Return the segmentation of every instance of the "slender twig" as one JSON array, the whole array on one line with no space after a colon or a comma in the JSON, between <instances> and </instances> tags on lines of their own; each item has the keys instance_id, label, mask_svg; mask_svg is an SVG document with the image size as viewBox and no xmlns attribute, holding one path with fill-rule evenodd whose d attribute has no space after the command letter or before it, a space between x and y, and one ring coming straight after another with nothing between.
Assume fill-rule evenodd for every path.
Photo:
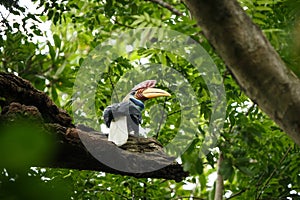
<instances>
[{"instance_id":1,"label":"slender twig","mask_svg":"<svg viewBox=\"0 0 300 200\"><path fill-rule=\"evenodd\" d=\"M165 99L163 107L163 110L161 110L161 115L162 115L159 125L157 129L155 138L157 139L159 135L159 132L163 123L164 119L168 116L165 116L165 112L163 111L165 111L166 103L167 100Z\"/></svg>"},{"instance_id":2,"label":"slender twig","mask_svg":"<svg viewBox=\"0 0 300 200\"><path fill-rule=\"evenodd\" d=\"M247 191L247 189L243 189L238 192L232 195L228 198L225 199L228 200L236 197Z\"/></svg>"},{"instance_id":3,"label":"slender twig","mask_svg":"<svg viewBox=\"0 0 300 200\"><path fill-rule=\"evenodd\" d=\"M223 80L223 85L225 82L226 76L231 75L230 71L228 69L226 65L226 70L224 72L222 76Z\"/></svg>"},{"instance_id":4,"label":"slender twig","mask_svg":"<svg viewBox=\"0 0 300 200\"><path fill-rule=\"evenodd\" d=\"M5 18L2 14L1 12L1 15L5 21L8 21L8 17L9 17L11 13L9 9L5 8L5 9L9 11L9 12ZM13 6L14 6L16 5L12 5L11 10Z\"/></svg>"},{"instance_id":5,"label":"slender twig","mask_svg":"<svg viewBox=\"0 0 300 200\"><path fill-rule=\"evenodd\" d=\"M0 21L7 26L9 26L8 19L8 18L10 14L10 11L6 17L5 18L1 12L0 13L0 14L3 20ZM4 27L3 26L3 28L4 28Z\"/></svg>"},{"instance_id":6,"label":"slender twig","mask_svg":"<svg viewBox=\"0 0 300 200\"><path fill-rule=\"evenodd\" d=\"M112 193L115 195L117 195L121 197L123 198L121 199L127 199L128 200L133 198L128 198L128 197L122 194L115 191L110 190L106 189L98 189L98 191ZM86 190L91 191L91 193L95 191L92 189L88 189Z\"/></svg>"},{"instance_id":7,"label":"slender twig","mask_svg":"<svg viewBox=\"0 0 300 200\"><path fill-rule=\"evenodd\" d=\"M113 92L115 87L113 82L111 78L111 68L109 65L108 72L108 76L110 83L112 87L112 90ZM115 94L117 102L119 102L118 94L115 92Z\"/></svg>"},{"instance_id":8,"label":"slender twig","mask_svg":"<svg viewBox=\"0 0 300 200\"><path fill-rule=\"evenodd\" d=\"M135 198L134 199L135 196L134 191L132 186L130 185L131 196L132 198L130 199L134 200Z\"/></svg>"},{"instance_id":9,"label":"slender twig","mask_svg":"<svg viewBox=\"0 0 300 200\"><path fill-rule=\"evenodd\" d=\"M28 59L27 58L28 62L26 62L26 66L25 69L24 69L20 72L19 73L20 75L23 74L29 73L31 68L32 68L32 60L31 60L35 55L33 52L32 54Z\"/></svg>"},{"instance_id":10,"label":"slender twig","mask_svg":"<svg viewBox=\"0 0 300 200\"><path fill-rule=\"evenodd\" d=\"M282 164L284 160L285 160L288 155L288 154L292 148L291 145L287 150L283 157L282 158L279 163L279 166L278 164L276 168L275 166L275 168L272 172L263 186L257 198L255 199L259 199L262 194L263 193L265 188L266 188L270 181L273 177L278 169Z\"/></svg>"},{"instance_id":11,"label":"slender twig","mask_svg":"<svg viewBox=\"0 0 300 200\"><path fill-rule=\"evenodd\" d=\"M178 10L171 5L161 0L147 0L145 1L150 1L159 5L167 9L173 13L178 16L182 16L183 14Z\"/></svg>"},{"instance_id":12,"label":"slender twig","mask_svg":"<svg viewBox=\"0 0 300 200\"><path fill-rule=\"evenodd\" d=\"M184 199L190 199L195 200L193 199L198 200L205 200L202 198L198 197L184 196L180 196L177 198Z\"/></svg>"},{"instance_id":13,"label":"slender twig","mask_svg":"<svg viewBox=\"0 0 300 200\"><path fill-rule=\"evenodd\" d=\"M256 194L257 194L259 190L259 186L262 184L265 173L264 171L261 176L259 178L256 184Z\"/></svg>"},{"instance_id":14,"label":"slender twig","mask_svg":"<svg viewBox=\"0 0 300 200\"><path fill-rule=\"evenodd\" d=\"M120 23L117 19L118 18L115 19L111 18L112 21L118 25L125 27L126 28L133 29L135 28L129 25Z\"/></svg>"},{"instance_id":15,"label":"slender twig","mask_svg":"<svg viewBox=\"0 0 300 200\"><path fill-rule=\"evenodd\" d=\"M147 199L146 194L147 196L147 182L144 182L143 191L144 195L143 200L146 200Z\"/></svg>"},{"instance_id":16,"label":"slender twig","mask_svg":"<svg viewBox=\"0 0 300 200\"><path fill-rule=\"evenodd\" d=\"M167 115L167 116L171 116L172 115L180 112L185 109L195 107L201 105L199 104L194 104L196 105L187 106L173 112Z\"/></svg>"}]
</instances>

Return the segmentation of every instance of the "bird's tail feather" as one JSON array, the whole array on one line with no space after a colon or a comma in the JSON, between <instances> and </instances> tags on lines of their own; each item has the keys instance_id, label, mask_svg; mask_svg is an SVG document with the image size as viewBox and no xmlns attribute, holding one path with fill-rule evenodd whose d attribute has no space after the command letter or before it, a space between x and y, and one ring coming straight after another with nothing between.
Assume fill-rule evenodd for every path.
<instances>
[{"instance_id":1,"label":"bird's tail feather","mask_svg":"<svg viewBox=\"0 0 300 200\"><path fill-rule=\"evenodd\" d=\"M118 146L120 146L126 143L128 138L127 120L126 116L122 116L124 117L117 118L119 119L114 122L114 121L111 122L110 127L110 131L108 137L108 141L112 141L114 143Z\"/></svg>"}]
</instances>

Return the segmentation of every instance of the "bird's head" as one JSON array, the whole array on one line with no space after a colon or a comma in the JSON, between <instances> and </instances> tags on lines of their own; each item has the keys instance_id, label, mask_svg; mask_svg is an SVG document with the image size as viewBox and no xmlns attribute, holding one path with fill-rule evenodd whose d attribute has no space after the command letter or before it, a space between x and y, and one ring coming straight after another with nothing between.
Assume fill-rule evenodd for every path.
<instances>
[{"instance_id":1,"label":"bird's head","mask_svg":"<svg viewBox=\"0 0 300 200\"><path fill-rule=\"evenodd\" d=\"M141 108L141 111L144 107L144 106L143 102L149 99L164 96L171 96L169 93L161 89L155 88L154 87L156 83L156 80L147 80L140 83L133 88L132 89L128 95L122 100L124 101L129 100L133 102L133 103Z\"/></svg>"}]
</instances>

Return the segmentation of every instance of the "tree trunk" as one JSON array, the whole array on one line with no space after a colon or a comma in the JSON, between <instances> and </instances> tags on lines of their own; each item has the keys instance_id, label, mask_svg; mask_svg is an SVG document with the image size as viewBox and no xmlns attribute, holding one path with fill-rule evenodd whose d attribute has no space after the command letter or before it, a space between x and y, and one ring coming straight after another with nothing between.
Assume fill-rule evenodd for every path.
<instances>
[{"instance_id":1,"label":"tree trunk","mask_svg":"<svg viewBox=\"0 0 300 200\"><path fill-rule=\"evenodd\" d=\"M223 199L224 187L224 182L223 177L221 173L221 168L224 158L222 153L220 150L219 158L217 164L217 175L216 186L214 200L221 200Z\"/></svg>"},{"instance_id":2,"label":"tree trunk","mask_svg":"<svg viewBox=\"0 0 300 200\"><path fill-rule=\"evenodd\" d=\"M193 17L196 19L204 34L222 58L230 70L241 87L249 97L252 100L271 118L300 146L300 80L287 68L282 60L258 27L253 23L240 6L236 0L185 0L186 3Z\"/></svg>"}]
</instances>

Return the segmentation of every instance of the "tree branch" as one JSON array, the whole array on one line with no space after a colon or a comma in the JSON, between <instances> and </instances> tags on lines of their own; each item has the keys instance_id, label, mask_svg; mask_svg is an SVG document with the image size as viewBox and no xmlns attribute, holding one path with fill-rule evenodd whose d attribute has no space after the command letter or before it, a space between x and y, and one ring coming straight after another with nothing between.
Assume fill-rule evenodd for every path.
<instances>
[{"instance_id":1,"label":"tree branch","mask_svg":"<svg viewBox=\"0 0 300 200\"><path fill-rule=\"evenodd\" d=\"M220 169L221 171L221 166L224 159L222 152L220 150L219 157L217 164L218 171L217 172L217 177L216 184L215 195L214 200L221 200L223 199L224 183L223 176L221 174Z\"/></svg>"},{"instance_id":2,"label":"tree branch","mask_svg":"<svg viewBox=\"0 0 300 200\"><path fill-rule=\"evenodd\" d=\"M272 179L276 172L282 164L285 159L287 158L288 154L292 148L291 145L287 150L284 155L281 159L278 165L274 169L266 181L262 188L260 193L259 193L257 198L255 199L260 199L260 197L263 193L265 189L269 183L271 179Z\"/></svg>"},{"instance_id":3,"label":"tree branch","mask_svg":"<svg viewBox=\"0 0 300 200\"><path fill-rule=\"evenodd\" d=\"M145 1L150 1L159 5L167 9L173 13L178 16L182 16L183 14L178 10L171 5L167 3L162 0L147 0Z\"/></svg>"},{"instance_id":4,"label":"tree branch","mask_svg":"<svg viewBox=\"0 0 300 200\"><path fill-rule=\"evenodd\" d=\"M72 123L72 118L64 111L56 106L50 98L44 93L35 89L29 82L12 74L0 72L0 103L2 110L0 117L0 126L16 120L13 119L27 119L32 117L42 125L41 129L45 132L56 136L57 146L53 151L55 155L51 163L46 166L39 166L42 167L65 168L73 169L101 171L116 174L133 176L139 178L162 178L180 181L188 175L179 164L175 162L175 158L169 156L164 153L163 148L154 138L137 138L130 136L128 142L120 147L118 147L111 142L107 141L107 135L98 132L86 126L82 126L75 127ZM147 171L143 171L146 167Z\"/></svg>"},{"instance_id":5,"label":"tree branch","mask_svg":"<svg viewBox=\"0 0 300 200\"><path fill-rule=\"evenodd\" d=\"M185 0L186 4L207 38L225 62L228 67L241 87L250 98L271 118L300 146L300 120L299 116L300 110L300 80L287 68L282 60L258 27L252 22L250 18L244 11L236 0Z\"/></svg>"},{"instance_id":6,"label":"tree branch","mask_svg":"<svg viewBox=\"0 0 300 200\"><path fill-rule=\"evenodd\" d=\"M234 194L233 194L228 198L226 200L232 199L238 196L247 191L247 189L243 189L238 192Z\"/></svg>"},{"instance_id":7,"label":"tree branch","mask_svg":"<svg viewBox=\"0 0 300 200\"><path fill-rule=\"evenodd\" d=\"M72 119L67 113L67 112L57 107L54 103L45 93L38 90L33 87L30 82L14 75L8 73L0 72L0 97L5 98L5 101L0 101L0 107L8 106L11 102L18 102L22 104L36 107L42 115L43 118L46 123L57 123L63 126L68 127L76 127L72 123Z\"/></svg>"}]
</instances>

